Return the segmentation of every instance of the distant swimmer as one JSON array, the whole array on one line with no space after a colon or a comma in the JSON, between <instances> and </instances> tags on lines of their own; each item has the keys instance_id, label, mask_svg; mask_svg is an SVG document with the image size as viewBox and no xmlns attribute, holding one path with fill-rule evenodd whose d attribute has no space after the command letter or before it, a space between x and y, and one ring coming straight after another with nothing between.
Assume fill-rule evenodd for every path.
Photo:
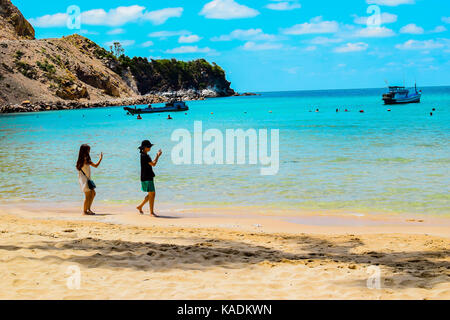
<instances>
[{"instance_id":1,"label":"distant swimmer","mask_svg":"<svg viewBox=\"0 0 450 320\"><path fill-rule=\"evenodd\" d=\"M339 111L339 109L336 109L336 113L340 112Z\"/></svg>"},{"instance_id":2,"label":"distant swimmer","mask_svg":"<svg viewBox=\"0 0 450 320\"><path fill-rule=\"evenodd\" d=\"M430 116L433 116L433 114L434 113L430 112Z\"/></svg>"},{"instance_id":3,"label":"distant swimmer","mask_svg":"<svg viewBox=\"0 0 450 320\"><path fill-rule=\"evenodd\" d=\"M142 119L141 115L138 115L137 118L137 120L142 120Z\"/></svg>"},{"instance_id":4,"label":"distant swimmer","mask_svg":"<svg viewBox=\"0 0 450 320\"><path fill-rule=\"evenodd\" d=\"M318 110L317 108L315 112L319 112L319 108Z\"/></svg>"},{"instance_id":5,"label":"distant swimmer","mask_svg":"<svg viewBox=\"0 0 450 320\"><path fill-rule=\"evenodd\" d=\"M360 113L364 113L365 111L364 110L360 110Z\"/></svg>"},{"instance_id":6,"label":"distant swimmer","mask_svg":"<svg viewBox=\"0 0 450 320\"><path fill-rule=\"evenodd\" d=\"M386 110L389 112L391 112L391 109Z\"/></svg>"},{"instance_id":7,"label":"distant swimmer","mask_svg":"<svg viewBox=\"0 0 450 320\"><path fill-rule=\"evenodd\" d=\"M347 109L345 109L345 112L349 112L349 110Z\"/></svg>"},{"instance_id":8,"label":"distant swimmer","mask_svg":"<svg viewBox=\"0 0 450 320\"><path fill-rule=\"evenodd\" d=\"M433 107L432 111L436 111L435 107L434 109Z\"/></svg>"},{"instance_id":9,"label":"distant swimmer","mask_svg":"<svg viewBox=\"0 0 450 320\"><path fill-rule=\"evenodd\" d=\"M169 114L167 120L172 120L173 119Z\"/></svg>"}]
</instances>

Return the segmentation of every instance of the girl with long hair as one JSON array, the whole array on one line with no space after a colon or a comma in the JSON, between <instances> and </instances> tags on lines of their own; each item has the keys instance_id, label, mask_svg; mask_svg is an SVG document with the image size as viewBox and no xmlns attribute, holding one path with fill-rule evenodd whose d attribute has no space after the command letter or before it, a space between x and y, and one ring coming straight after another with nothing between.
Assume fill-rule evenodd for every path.
<instances>
[{"instance_id":1,"label":"girl with long hair","mask_svg":"<svg viewBox=\"0 0 450 320\"><path fill-rule=\"evenodd\" d=\"M78 160L76 165L79 175L79 182L81 190L85 195L84 207L83 212L84 215L96 215L91 209L92 204L96 195L95 189L95 185L91 179L91 167L98 168L103 158L103 153L101 153L99 161L96 163L91 162L90 151L91 149L89 145L83 144L80 148Z\"/></svg>"}]
</instances>

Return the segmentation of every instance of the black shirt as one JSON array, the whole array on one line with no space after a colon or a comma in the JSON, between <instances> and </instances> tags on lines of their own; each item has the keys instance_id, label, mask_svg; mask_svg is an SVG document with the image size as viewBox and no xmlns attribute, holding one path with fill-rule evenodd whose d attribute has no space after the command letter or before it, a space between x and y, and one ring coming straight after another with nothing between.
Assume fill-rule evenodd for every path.
<instances>
[{"instance_id":1,"label":"black shirt","mask_svg":"<svg viewBox=\"0 0 450 320\"><path fill-rule=\"evenodd\" d=\"M141 153L140 159L141 165L141 180L142 182L147 181L152 181L155 176L153 169L149 162L153 162L149 155L145 153Z\"/></svg>"}]
</instances>

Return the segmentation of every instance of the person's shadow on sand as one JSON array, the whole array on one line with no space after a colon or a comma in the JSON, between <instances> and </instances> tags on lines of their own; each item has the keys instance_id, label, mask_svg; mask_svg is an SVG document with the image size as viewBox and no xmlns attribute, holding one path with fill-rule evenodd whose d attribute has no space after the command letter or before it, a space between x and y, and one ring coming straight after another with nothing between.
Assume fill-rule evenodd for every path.
<instances>
[{"instance_id":1,"label":"person's shadow on sand","mask_svg":"<svg viewBox=\"0 0 450 320\"><path fill-rule=\"evenodd\" d=\"M156 217L154 218L165 219L182 219L182 217L168 216L163 215L159 215Z\"/></svg>"}]
</instances>

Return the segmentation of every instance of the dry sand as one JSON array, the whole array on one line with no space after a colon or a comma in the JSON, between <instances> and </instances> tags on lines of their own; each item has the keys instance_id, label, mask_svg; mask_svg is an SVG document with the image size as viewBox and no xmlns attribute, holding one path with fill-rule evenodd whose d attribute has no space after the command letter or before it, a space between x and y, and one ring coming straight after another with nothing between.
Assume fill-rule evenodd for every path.
<instances>
[{"instance_id":1,"label":"dry sand","mask_svg":"<svg viewBox=\"0 0 450 320\"><path fill-rule=\"evenodd\" d=\"M0 207L0 299L450 299L450 219L406 219L398 216L386 217L351 217L310 215L295 218L266 215L256 216L237 211L213 210L193 210L189 212L171 211L162 220L138 215L131 206L102 207L99 211L104 214L94 217L81 217L76 207L16 205ZM381 289L369 289L366 284L368 279L377 269L381 272ZM80 288L73 280L80 270Z\"/></svg>"}]
</instances>

